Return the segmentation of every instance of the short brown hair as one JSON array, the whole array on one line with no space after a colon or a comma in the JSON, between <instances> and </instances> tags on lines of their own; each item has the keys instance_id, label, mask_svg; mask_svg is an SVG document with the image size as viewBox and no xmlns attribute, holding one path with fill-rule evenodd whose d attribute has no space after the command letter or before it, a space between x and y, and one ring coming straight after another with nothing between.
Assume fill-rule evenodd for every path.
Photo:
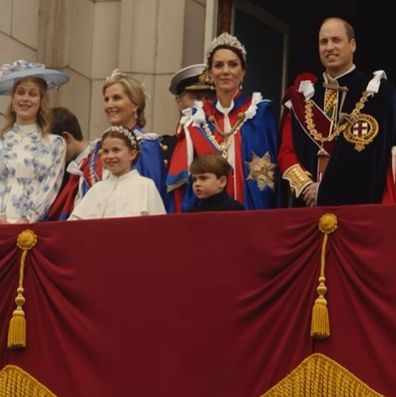
<instances>
[{"instance_id":1,"label":"short brown hair","mask_svg":"<svg viewBox=\"0 0 396 397\"><path fill-rule=\"evenodd\" d=\"M196 157L192 162L189 168L191 174L195 174L210 173L215 174L217 178L224 176L228 177L232 169L231 165L230 165L226 159L221 156L217 154L205 154Z\"/></svg>"},{"instance_id":2,"label":"short brown hair","mask_svg":"<svg viewBox=\"0 0 396 397\"><path fill-rule=\"evenodd\" d=\"M70 133L76 140L81 142L83 140L83 136L79 122L75 114L68 109L64 107L54 107L52 110L52 121L50 129L51 133L56 135L63 136L63 133L66 132Z\"/></svg>"},{"instance_id":3,"label":"short brown hair","mask_svg":"<svg viewBox=\"0 0 396 397\"><path fill-rule=\"evenodd\" d=\"M341 22L344 26L346 33L347 36L349 40L355 39L355 32L353 27L349 22L342 18L336 17L328 17L323 20L321 24L321 27L327 22L331 20L337 20Z\"/></svg>"}]
</instances>

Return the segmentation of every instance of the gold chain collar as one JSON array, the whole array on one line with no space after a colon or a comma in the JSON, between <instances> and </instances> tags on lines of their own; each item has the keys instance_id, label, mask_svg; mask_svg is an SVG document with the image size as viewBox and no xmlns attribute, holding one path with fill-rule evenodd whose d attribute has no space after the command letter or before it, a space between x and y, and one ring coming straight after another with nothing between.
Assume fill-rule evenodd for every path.
<instances>
[{"instance_id":1,"label":"gold chain collar","mask_svg":"<svg viewBox=\"0 0 396 397\"><path fill-rule=\"evenodd\" d=\"M321 146L323 146L323 143L332 141L335 138L349 125L354 124L359 118L360 112L364 107L369 95L368 91L364 91L360 100L356 104L354 109L350 114L344 113L340 113L340 121L339 125L334 129L331 123L331 129L328 135L324 137L321 132L318 131L313 120L313 113L314 101L311 99L305 101L305 120L308 131L312 138L316 141L321 142Z\"/></svg>"},{"instance_id":2,"label":"gold chain collar","mask_svg":"<svg viewBox=\"0 0 396 397\"><path fill-rule=\"evenodd\" d=\"M211 142L221 153L222 157L227 158L228 152L230 145L229 138L233 135L237 133L242 126L245 121L245 113L242 112L238 114L238 118L236 122L229 132L227 133L220 129L214 116L209 116L208 121L214 124L215 129L220 135L224 137L224 142L220 143L216 140L214 133L210 129L208 123L204 123L203 127L206 135Z\"/></svg>"},{"instance_id":3,"label":"gold chain collar","mask_svg":"<svg viewBox=\"0 0 396 397\"><path fill-rule=\"evenodd\" d=\"M214 115L209 116L208 119L209 122L214 124L215 128L219 134L226 138L234 134L234 133L242 124L244 122L245 114L243 111L238 114L238 118L236 122L229 132L227 132L227 133L220 129L220 128L217 123L216 119Z\"/></svg>"}]
</instances>

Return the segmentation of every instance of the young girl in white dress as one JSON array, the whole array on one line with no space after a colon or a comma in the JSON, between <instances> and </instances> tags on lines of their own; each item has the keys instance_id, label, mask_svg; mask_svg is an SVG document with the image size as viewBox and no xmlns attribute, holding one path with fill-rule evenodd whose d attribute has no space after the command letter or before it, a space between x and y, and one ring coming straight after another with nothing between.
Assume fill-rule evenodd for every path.
<instances>
[{"instance_id":1,"label":"young girl in white dress","mask_svg":"<svg viewBox=\"0 0 396 397\"><path fill-rule=\"evenodd\" d=\"M151 179L141 176L135 168L131 170L131 166L136 162L139 152L139 147L135 134L128 129L120 126L112 126L104 131L101 142L101 155L104 166L109 172L109 177L94 184L81 201L74 209L68 220L104 218L112 218L147 215L157 215L166 213L162 199L154 183Z\"/></svg>"}]
</instances>

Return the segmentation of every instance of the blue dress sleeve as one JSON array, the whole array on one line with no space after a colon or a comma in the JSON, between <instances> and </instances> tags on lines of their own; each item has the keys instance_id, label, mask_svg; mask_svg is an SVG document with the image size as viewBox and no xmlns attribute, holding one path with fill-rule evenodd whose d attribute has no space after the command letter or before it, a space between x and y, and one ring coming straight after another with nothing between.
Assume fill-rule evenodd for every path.
<instances>
[{"instance_id":1,"label":"blue dress sleeve","mask_svg":"<svg viewBox=\"0 0 396 397\"><path fill-rule=\"evenodd\" d=\"M166 196L166 187L165 183L166 179L166 171L163 159L162 151L159 138L144 138L140 142L140 153L136 164L136 168L140 175L147 177L153 180L164 201Z\"/></svg>"}]
</instances>

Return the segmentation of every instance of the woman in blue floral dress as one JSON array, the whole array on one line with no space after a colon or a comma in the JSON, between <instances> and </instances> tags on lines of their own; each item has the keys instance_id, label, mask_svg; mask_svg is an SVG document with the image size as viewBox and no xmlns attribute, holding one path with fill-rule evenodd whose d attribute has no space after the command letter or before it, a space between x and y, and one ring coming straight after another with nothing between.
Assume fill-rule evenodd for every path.
<instances>
[{"instance_id":1,"label":"woman in blue floral dress","mask_svg":"<svg viewBox=\"0 0 396 397\"><path fill-rule=\"evenodd\" d=\"M41 64L29 64L25 61L18 61L11 65L4 65L0 71L0 94L11 94L11 101L7 109L5 124L0 130L0 223L32 223L42 219L56 196L61 185L64 171L65 153L65 144L62 137L48 134L50 118L47 90L52 87L60 85L68 81L68 77L62 73L54 70L47 69Z\"/></svg>"}]
</instances>

